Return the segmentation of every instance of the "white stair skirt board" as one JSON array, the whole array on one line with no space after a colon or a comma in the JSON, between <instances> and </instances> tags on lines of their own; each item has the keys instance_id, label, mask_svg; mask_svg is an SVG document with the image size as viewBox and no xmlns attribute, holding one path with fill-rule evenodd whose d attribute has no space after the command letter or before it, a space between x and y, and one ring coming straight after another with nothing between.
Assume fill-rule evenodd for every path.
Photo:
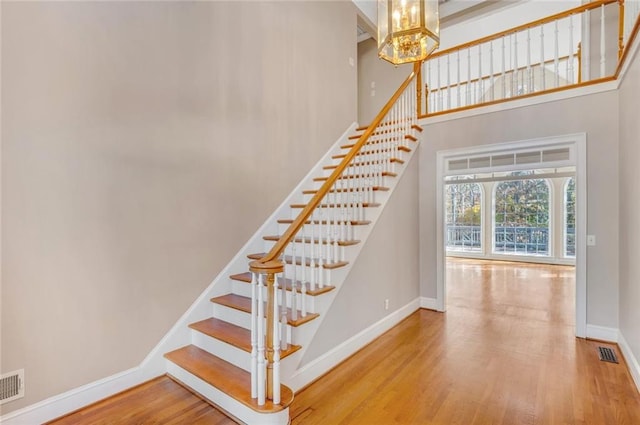
<instances>
[{"instance_id":1,"label":"white stair skirt board","mask_svg":"<svg viewBox=\"0 0 640 425\"><path fill-rule=\"evenodd\" d=\"M617 343L619 336L619 331L617 328L605 327L591 324L587 324L586 331L586 336L588 339L592 339L604 341Z\"/></svg>"},{"instance_id":2,"label":"white stair skirt board","mask_svg":"<svg viewBox=\"0 0 640 425\"><path fill-rule=\"evenodd\" d=\"M635 357L622 332L619 332L618 339L618 345L623 355L628 368L633 379L639 392L640 392L640 364L638 358Z\"/></svg>"},{"instance_id":3,"label":"white stair skirt board","mask_svg":"<svg viewBox=\"0 0 640 425\"><path fill-rule=\"evenodd\" d=\"M236 418L247 424L274 425L287 425L289 422L289 407L278 412L269 414L262 414L246 407L246 406L197 377L186 371L172 362L167 360L167 373L174 377L194 390L201 395L214 402L222 409L228 412L232 412Z\"/></svg>"},{"instance_id":4,"label":"white stair skirt board","mask_svg":"<svg viewBox=\"0 0 640 425\"><path fill-rule=\"evenodd\" d=\"M166 373L166 359L162 356L168 352L191 343L191 331L188 324L212 317L212 305L210 298L227 293L231 287L229 280L230 275L246 271L248 264L247 254L262 251L264 246L263 235L277 233L277 220L289 214L289 205L301 199L303 190L313 186L313 178L323 173L322 167L332 161L331 156L341 150L340 146L349 142L348 136L356 131L357 123L352 123L327 152L292 191L289 195L249 240L246 244L203 292L142 362L139 366L76 388L66 392L9 413L0 417L1 425L32 425L49 421Z\"/></svg>"},{"instance_id":5,"label":"white stair skirt board","mask_svg":"<svg viewBox=\"0 0 640 425\"><path fill-rule=\"evenodd\" d=\"M323 375L353 354L396 325L420 308L420 299L417 298L390 314L342 343L326 353L300 368L285 383L295 392Z\"/></svg>"},{"instance_id":6,"label":"white stair skirt board","mask_svg":"<svg viewBox=\"0 0 640 425\"><path fill-rule=\"evenodd\" d=\"M420 300L420 308L438 311L437 301L435 298L425 297L421 297Z\"/></svg>"}]
</instances>

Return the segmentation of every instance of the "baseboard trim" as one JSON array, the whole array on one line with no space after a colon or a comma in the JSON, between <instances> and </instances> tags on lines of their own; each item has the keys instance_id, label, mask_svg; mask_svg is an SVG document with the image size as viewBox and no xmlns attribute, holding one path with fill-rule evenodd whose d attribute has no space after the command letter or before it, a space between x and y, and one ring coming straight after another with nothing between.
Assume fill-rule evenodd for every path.
<instances>
[{"instance_id":1,"label":"baseboard trim","mask_svg":"<svg viewBox=\"0 0 640 425\"><path fill-rule=\"evenodd\" d=\"M149 376L141 367L136 367L68 391L6 414L0 417L0 424L5 425L31 425L46 422L62 416L93 403L140 384L156 376Z\"/></svg>"},{"instance_id":2,"label":"baseboard trim","mask_svg":"<svg viewBox=\"0 0 640 425\"><path fill-rule=\"evenodd\" d=\"M586 329L586 338L600 340L604 341L617 343L619 336L619 331L617 328L605 327L591 324L587 324Z\"/></svg>"},{"instance_id":3,"label":"baseboard trim","mask_svg":"<svg viewBox=\"0 0 640 425\"><path fill-rule=\"evenodd\" d=\"M420 297L420 308L438 311L438 306L437 299L435 298L424 297Z\"/></svg>"},{"instance_id":4,"label":"baseboard trim","mask_svg":"<svg viewBox=\"0 0 640 425\"><path fill-rule=\"evenodd\" d=\"M638 390L640 393L640 364L638 360L634 355L624 336L620 330L618 337L618 345L623 355L629 371Z\"/></svg>"},{"instance_id":5,"label":"baseboard trim","mask_svg":"<svg viewBox=\"0 0 640 425\"><path fill-rule=\"evenodd\" d=\"M285 384L297 391L311 383L328 372L340 363L393 327L420 308L420 299L417 298L350 338L326 353L297 370Z\"/></svg>"}]
</instances>

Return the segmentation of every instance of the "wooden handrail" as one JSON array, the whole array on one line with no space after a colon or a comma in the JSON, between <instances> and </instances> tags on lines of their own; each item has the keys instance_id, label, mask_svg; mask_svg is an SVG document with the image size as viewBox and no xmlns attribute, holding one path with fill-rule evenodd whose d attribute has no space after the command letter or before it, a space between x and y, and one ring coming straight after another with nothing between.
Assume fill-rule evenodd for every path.
<instances>
[{"instance_id":1,"label":"wooden handrail","mask_svg":"<svg viewBox=\"0 0 640 425\"><path fill-rule=\"evenodd\" d=\"M430 55L427 61L460 50L495 40L507 35L538 26L577 14L600 7L601 6L616 3L620 0L598 0L543 18L505 30L476 40L458 45L447 49L436 52Z\"/></svg>"},{"instance_id":2,"label":"wooden handrail","mask_svg":"<svg viewBox=\"0 0 640 425\"><path fill-rule=\"evenodd\" d=\"M398 99L409 85L418 72L421 62L414 63L414 68L411 73L385 105L355 144L308 203L298 215L297 217L271 249L263 258L250 262L250 270L257 272L267 272L277 265L281 264L278 259L288 244L298 232L329 191L335 182L342 174L354 158L358 152L367 141Z\"/></svg>"}]
</instances>

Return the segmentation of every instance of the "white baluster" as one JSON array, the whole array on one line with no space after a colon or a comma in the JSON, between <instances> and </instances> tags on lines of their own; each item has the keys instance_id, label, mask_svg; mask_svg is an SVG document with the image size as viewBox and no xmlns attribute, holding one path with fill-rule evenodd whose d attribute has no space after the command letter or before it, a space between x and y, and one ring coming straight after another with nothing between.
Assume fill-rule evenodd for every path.
<instances>
[{"instance_id":1,"label":"white baluster","mask_svg":"<svg viewBox=\"0 0 640 425\"><path fill-rule=\"evenodd\" d=\"M478 98L478 102L483 103L487 101L484 97L484 93L485 89L484 84L484 80L482 70L482 45L478 45L478 81L479 87Z\"/></svg>"},{"instance_id":2,"label":"white baluster","mask_svg":"<svg viewBox=\"0 0 640 425\"><path fill-rule=\"evenodd\" d=\"M276 316L279 323L280 331L280 342L281 350L287 350L287 313L286 294L287 290L286 285L286 277L282 282L280 294L279 314Z\"/></svg>"},{"instance_id":3,"label":"white baluster","mask_svg":"<svg viewBox=\"0 0 640 425\"><path fill-rule=\"evenodd\" d=\"M567 81L572 85L575 81L574 75L573 56L573 14L568 17L569 21L569 55L568 62L567 77Z\"/></svg>"},{"instance_id":4,"label":"white baluster","mask_svg":"<svg viewBox=\"0 0 640 425\"><path fill-rule=\"evenodd\" d=\"M490 87L491 85L489 100L493 101L495 97L494 93L495 87L494 61L494 56L493 41L489 42L490 50Z\"/></svg>"},{"instance_id":5,"label":"white baluster","mask_svg":"<svg viewBox=\"0 0 640 425\"><path fill-rule=\"evenodd\" d=\"M306 301L307 303L307 289L306 282L302 281L304 282L301 282L301 299L300 303L301 307L301 315L303 318L307 316Z\"/></svg>"},{"instance_id":6,"label":"white baluster","mask_svg":"<svg viewBox=\"0 0 640 425\"><path fill-rule=\"evenodd\" d=\"M257 280L256 273L251 272L251 348L251 398L258 398L258 381L257 370L258 364L257 360L258 356L257 339L258 339L257 334L258 331L257 326L258 317L257 298Z\"/></svg>"},{"instance_id":7,"label":"white baluster","mask_svg":"<svg viewBox=\"0 0 640 425\"><path fill-rule=\"evenodd\" d=\"M518 77L518 48L517 33L512 33L513 41L513 71L515 79L513 88L512 92L515 96L519 96Z\"/></svg>"},{"instance_id":8,"label":"white baluster","mask_svg":"<svg viewBox=\"0 0 640 425\"><path fill-rule=\"evenodd\" d=\"M505 38L503 35L501 38L502 42L501 46L502 50L502 99L506 99L507 97L506 86L506 57L505 42Z\"/></svg>"},{"instance_id":9,"label":"white baluster","mask_svg":"<svg viewBox=\"0 0 640 425\"><path fill-rule=\"evenodd\" d=\"M546 90L546 72L544 52L544 25L540 25L540 58L541 80L541 90Z\"/></svg>"},{"instance_id":10,"label":"white baluster","mask_svg":"<svg viewBox=\"0 0 640 425\"><path fill-rule=\"evenodd\" d=\"M297 280L298 276L297 271L297 263L296 248L295 237L291 242L292 252L292 257L293 273L291 295L291 315L293 321L297 320Z\"/></svg>"},{"instance_id":11,"label":"white baluster","mask_svg":"<svg viewBox=\"0 0 640 425\"><path fill-rule=\"evenodd\" d=\"M257 304L258 309L257 330L258 351L257 360L257 373L258 405L262 406L265 404L266 394L266 372L264 330L264 293L263 274L258 274L258 284L257 293L258 297Z\"/></svg>"},{"instance_id":12,"label":"white baluster","mask_svg":"<svg viewBox=\"0 0 640 425\"><path fill-rule=\"evenodd\" d=\"M452 109L451 102L451 88L450 67L450 55L447 55L447 109Z\"/></svg>"},{"instance_id":13,"label":"white baluster","mask_svg":"<svg viewBox=\"0 0 640 425\"><path fill-rule=\"evenodd\" d=\"M305 226L303 225L300 230L301 238L301 278L301 282L305 282L306 280L306 245L306 241Z\"/></svg>"},{"instance_id":14,"label":"white baluster","mask_svg":"<svg viewBox=\"0 0 640 425\"><path fill-rule=\"evenodd\" d=\"M471 51L470 47L468 48L467 49L467 77L466 98L466 106L470 106L472 102L471 97L472 92L471 91Z\"/></svg>"},{"instance_id":15,"label":"white baluster","mask_svg":"<svg viewBox=\"0 0 640 425\"><path fill-rule=\"evenodd\" d=\"M310 277L309 281L310 289L315 291L316 279L316 265L315 261L316 253L315 247L316 243L315 238L315 225L313 221L313 215L312 213L311 224L311 239L310 254L309 277Z\"/></svg>"},{"instance_id":16,"label":"white baluster","mask_svg":"<svg viewBox=\"0 0 640 425\"><path fill-rule=\"evenodd\" d=\"M527 50L526 48L527 56L527 63L526 67L527 77L526 81L527 81L526 93L530 93L533 92L533 76L531 70L531 41L530 30L528 27L527 32Z\"/></svg>"},{"instance_id":17,"label":"white baluster","mask_svg":"<svg viewBox=\"0 0 640 425\"><path fill-rule=\"evenodd\" d=\"M438 96L438 106L437 110L442 112L443 108L442 99L443 95L442 95L441 74L440 70L441 66L440 64L441 60L441 57L437 57L437 74Z\"/></svg>"},{"instance_id":18,"label":"white baluster","mask_svg":"<svg viewBox=\"0 0 640 425\"><path fill-rule=\"evenodd\" d=\"M278 278L277 274L274 274L274 290L275 298L273 308L274 321L273 322L273 336L274 340L272 345L274 349L272 374L273 380L272 379L273 387L273 404L279 404L281 400L280 375L280 346L282 338L280 333L279 318L279 311L277 299L278 289ZM283 280L283 287L285 285Z\"/></svg>"},{"instance_id":19,"label":"white baluster","mask_svg":"<svg viewBox=\"0 0 640 425\"><path fill-rule=\"evenodd\" d=\"M559 35L558 22L556 19L555 24L555 29L554 52L554 63L555 83L555 88L559 87Z\"/></svg>"}]
</instances>

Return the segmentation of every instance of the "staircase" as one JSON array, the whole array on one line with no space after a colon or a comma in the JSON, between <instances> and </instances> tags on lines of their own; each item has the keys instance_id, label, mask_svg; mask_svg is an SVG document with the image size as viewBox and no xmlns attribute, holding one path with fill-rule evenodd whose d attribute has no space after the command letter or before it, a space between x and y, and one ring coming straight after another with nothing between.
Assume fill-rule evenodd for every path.
<instances>
[{"instance_id":1,"label":"staircase","mask_svg":"<svg viewBox=\"0 0 640 425\"><path fill-rule=\"evenodd\" d=\"M227 275L215 280L208 297L208 307L201 308L193 317L200 317L188 325L190 335L188 344L164 354L168 374L220 408L230 416L243 423L264 425L289 423L289 407L293 400L293 390L280 382L287 383L296 372L304 353L343 282L417 146L417 134L422 131L413 118L410 122L389 113L379 115L378 123L386 116L386 121L374 128L351 128L332 148L276 213L230 264ZM296 231L276 259L282 265L283 272L276 278L275 299L275 332L278 336L270 353L268 342L261 346L259 335L270 335L266 330L266 306L273 307L265 301L270 288L263 287L262 277L249 271L249 264L260 264L278 243L314 199L350 155L351 161L312 212L300 222L301 229ZM259 367L274 376L274 388L266 388L265 402L260 404L255 383L269 380L254 374ZM415 98L415 83L403 88L409 99ZM268 357L277 351L275 362ZM353 147L361 142L360 148L356 153Z\"/></svg>"}]
</instances>

